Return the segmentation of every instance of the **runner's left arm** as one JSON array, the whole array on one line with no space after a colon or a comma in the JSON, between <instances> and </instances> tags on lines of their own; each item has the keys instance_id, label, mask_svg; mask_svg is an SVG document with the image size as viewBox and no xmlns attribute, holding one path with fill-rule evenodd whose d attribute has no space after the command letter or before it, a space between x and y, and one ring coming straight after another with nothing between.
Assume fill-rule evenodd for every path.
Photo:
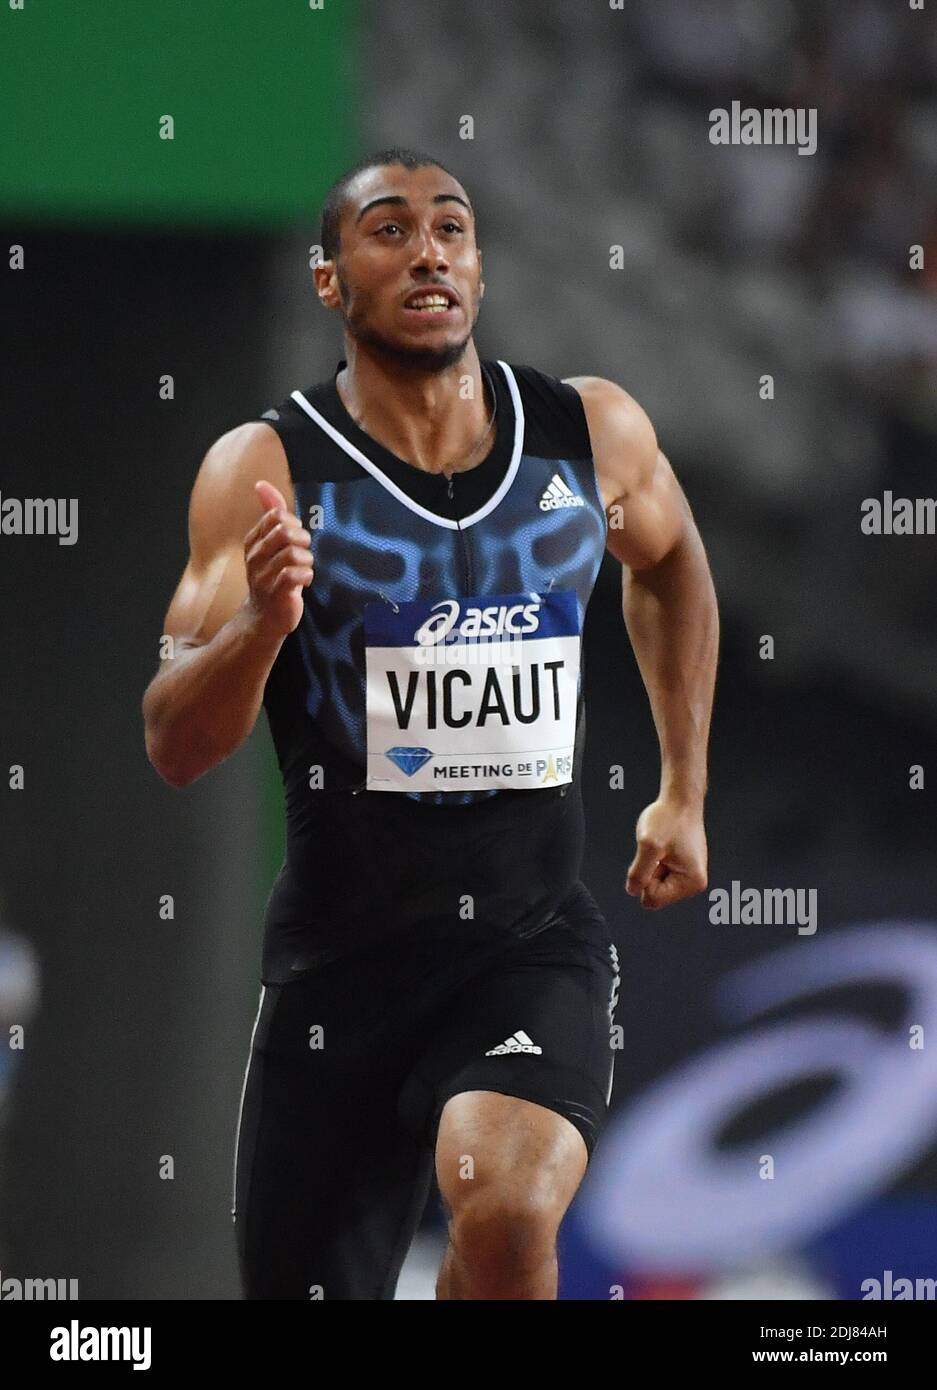
<instances>
[{"instance_id":1,"label":"runner's left arm","mask_svg":"<svg viewBox=\"0 0 937 1390\"><path fill-rule=\"evenodd\" d=\"M609 524L607 547L622 566L622 612L650 702L662 755L659 798L643 811L638 821L637 852L628 874L628 890L650 909L665 906L703 891L708 881L707 849L703 824L703 805L707 787L707 754L718 654L719 624L717 600L705 550L686 498L641 406L617 384L600 378L574 378L570 383L580 392L587 418L597 475Z\"/></svg>"}]
</instances>

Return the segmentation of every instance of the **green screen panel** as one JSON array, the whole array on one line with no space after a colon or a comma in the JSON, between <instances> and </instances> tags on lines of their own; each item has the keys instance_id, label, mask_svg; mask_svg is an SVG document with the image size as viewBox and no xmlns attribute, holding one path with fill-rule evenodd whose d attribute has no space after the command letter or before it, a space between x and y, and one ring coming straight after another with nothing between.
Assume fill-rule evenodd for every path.
<instances>
[{"instance_id":1,"label":"green screen panel","mask_svg":"<svg viewBox=\"0 0 937 1390\"><path fill-rule=\"evenodd\" d=\"M28 219L270 227L309 218L329 181L358 153L354 0L324 0L317 10L306 0L23 0L23 10L14 10L3 0L0 9L0 211ZM173 117L174 139L160 139L161 117Z\"/></svg>"}]
</instances>

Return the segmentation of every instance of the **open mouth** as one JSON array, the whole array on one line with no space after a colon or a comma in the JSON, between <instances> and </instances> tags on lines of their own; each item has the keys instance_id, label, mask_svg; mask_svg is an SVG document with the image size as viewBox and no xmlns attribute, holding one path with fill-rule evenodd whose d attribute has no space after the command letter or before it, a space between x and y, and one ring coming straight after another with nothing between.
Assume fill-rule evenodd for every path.
<instances>
[{"instance_id":1,"label":"open mouth","mask_svg":"<svg viewBox=\"0 0 937 1390\"><path fill-rule=\"evenodd\" d=\"M456 311L457 305L455 298L445 291L429 291L411 295L405 303L404 308L407 313L424 318L441 318Z\"/></svg>"}]
</instances>

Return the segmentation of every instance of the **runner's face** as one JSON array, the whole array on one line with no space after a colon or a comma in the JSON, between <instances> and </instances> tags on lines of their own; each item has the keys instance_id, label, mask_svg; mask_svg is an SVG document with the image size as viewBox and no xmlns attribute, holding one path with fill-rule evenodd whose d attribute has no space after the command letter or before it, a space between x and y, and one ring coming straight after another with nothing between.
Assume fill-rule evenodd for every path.
<instances>
[{"instance_id":1,"label":"runner's face","mask_svg":"<svg viewBox=\"0 0 937 1390\"><path fill-rule=\"evenodd\" d=\"M474 220L464 188L435 165L413 170L393 164L366 171L353 183L341 220L337 278L346 330L350 336L393 358L430 371L443 369L460 360L477 320L481 295L481 255L476 246ZM435 291L447 300L446 307L411 304L419 292Z\"/></svg>"}]
</instances>

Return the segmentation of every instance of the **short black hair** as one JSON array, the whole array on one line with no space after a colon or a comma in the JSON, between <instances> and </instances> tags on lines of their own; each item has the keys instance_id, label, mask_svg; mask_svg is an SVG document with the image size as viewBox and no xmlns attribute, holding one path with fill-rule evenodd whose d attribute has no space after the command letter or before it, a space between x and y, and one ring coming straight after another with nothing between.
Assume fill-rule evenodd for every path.
<instances>
[{"instance_id":1,"label":"short black hair","mask_svg":"<svg viewBox=\"0 0 937 1390\"><path fill-rule=\"evenodd\" d=\"M457 178L441 161L423 152L399 147L391 147L368 155L345 172L329 189L322 206L320 238L324 259L332 260L339 250L339 226L349 184L358 174L379 166L398 164L410 170L431 166L436 166L452 177Z\"/></svg>"}]
</instances>

